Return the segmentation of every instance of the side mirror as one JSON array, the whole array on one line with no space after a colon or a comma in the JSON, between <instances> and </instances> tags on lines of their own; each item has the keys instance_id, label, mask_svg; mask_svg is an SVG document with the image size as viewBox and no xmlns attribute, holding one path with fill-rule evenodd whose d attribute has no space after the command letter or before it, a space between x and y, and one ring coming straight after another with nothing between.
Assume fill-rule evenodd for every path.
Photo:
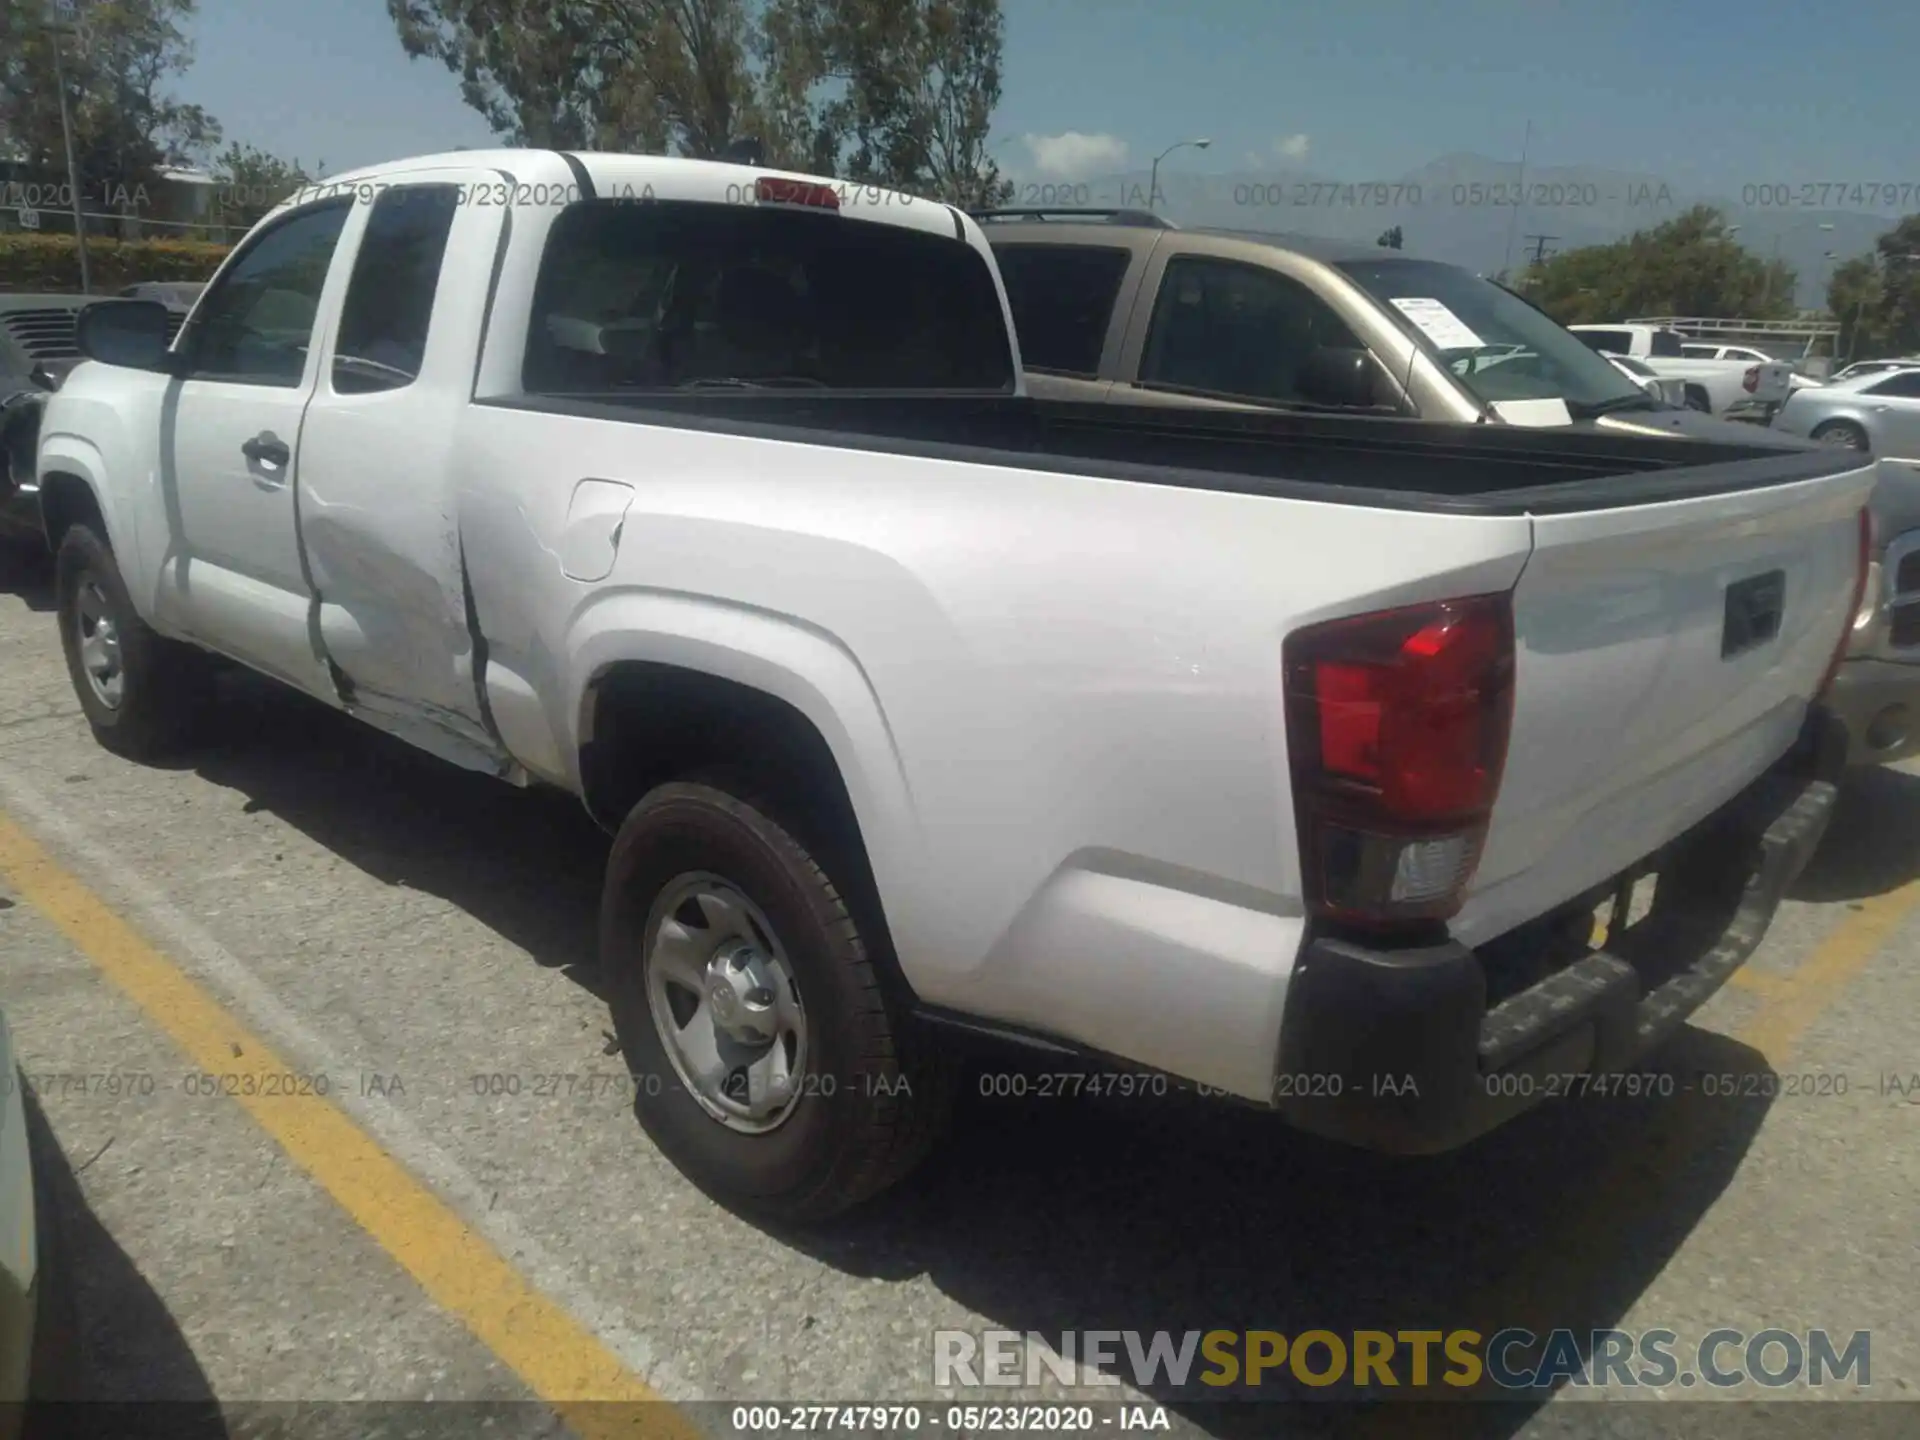
<instances>
[{"instance_id":1,"label":"side mirror","mask_svg":"<svg viewBox=\"0 0 1920 1440\"><path fill-rule=\"evenodd\" d=\"M81 309L76 328L76 346L86 358L105 364L171 374L177 372L177 360L170 350L170 311L156 301L116 299L95 302Z\"/></svg>"},{"instance_id":2,"label":"side mirror","mask_svg":"<svg viewBox=\"0 0 1920 1440\"><path fill-rule=\"evenodd\" d=\"M1381 404L1373 361L1369 352L1361 348L1320 346L1310 353L1296 380L1297 389L1302 398L1315 405L1346 408L1370 408Z\"/></svg>"}]
</instances>

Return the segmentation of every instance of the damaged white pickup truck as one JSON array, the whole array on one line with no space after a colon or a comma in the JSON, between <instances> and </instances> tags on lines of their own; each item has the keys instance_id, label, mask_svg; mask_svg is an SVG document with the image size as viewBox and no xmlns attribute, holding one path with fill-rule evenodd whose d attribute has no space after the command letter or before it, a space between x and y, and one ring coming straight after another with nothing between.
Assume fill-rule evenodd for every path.
<instances>
[{"instance_id":1,"label":"damaged white pickup truck","mask_svg":"<svg viewBox=\"0 0 1920 1440\"><path fill-rule=\"evenodd\" d=\"M37 458L43 513L58 554L58 624L81 705L102 744L138 757L187 740L209 652L256 669L459 765L574 792L611 832L601 950L642 1123L666 1155L725 1202L790 1220L834 1214L903 1175L938 1127L956 1031L985 1031L1226 1091L1318 1132L1402 1152L1458 1146L1534 1102L1533 1075L1617 1071L1677 1026L1749 954L1826 824L1841 744L1820 704L1858 604L1870 469L1853 455L1635 435L1483 430L1361 415L1184 411L1029 400L994 260L975 222L942 203L705 161L518 151L447 155L384 166L293 198L230 255L173 344L159 305L107 301L82 318L83 363L47 405ZM1591 941L1595 910L1653 873L1652 914Z\"/></svg>"}]
</instances>

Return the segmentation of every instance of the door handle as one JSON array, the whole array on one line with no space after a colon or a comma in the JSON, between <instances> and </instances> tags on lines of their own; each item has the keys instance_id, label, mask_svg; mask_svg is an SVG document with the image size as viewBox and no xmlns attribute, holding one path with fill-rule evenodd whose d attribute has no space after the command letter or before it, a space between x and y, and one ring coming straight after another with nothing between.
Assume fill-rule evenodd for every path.
<instances>
[{"instance_id":1,"label":"door handle","mask_svg":"<svg viewBox=\"0 0 1920 1440\"><path fill-rule=\"evenodd\" d=\"M245 441L241 447L243 455L251 462L258 464L267 464L284 467L289 463L291 456L290 448L283 442L273 437L269 431Z\"/></svg>"}]
</instances>

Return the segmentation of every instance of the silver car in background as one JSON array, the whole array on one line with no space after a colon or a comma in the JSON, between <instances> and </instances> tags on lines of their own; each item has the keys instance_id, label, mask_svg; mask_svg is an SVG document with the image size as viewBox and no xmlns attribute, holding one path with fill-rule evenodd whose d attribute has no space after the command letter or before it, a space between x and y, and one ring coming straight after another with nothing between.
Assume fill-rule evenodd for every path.
<instances>
[{"instance_id":1,"label":"silver car in background","mask_svg":"<svg viewBox=\"0 0 1920 1440\"><path fill-rule=\"evenodd\" d=\"M1861 451L1877 458L1920 459L1920 364L1906 368L1853 376L1793 392L1772 420L1772 427L1783 432Z\"/></svg>"}]
</instances>

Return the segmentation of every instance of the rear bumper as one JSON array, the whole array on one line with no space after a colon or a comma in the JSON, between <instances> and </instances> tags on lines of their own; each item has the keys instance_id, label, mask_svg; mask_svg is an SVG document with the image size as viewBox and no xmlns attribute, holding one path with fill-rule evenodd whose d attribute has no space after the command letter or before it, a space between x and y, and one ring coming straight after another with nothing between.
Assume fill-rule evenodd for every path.
<instances>
[{"instance_id":1,"label":"rear bumper","mask_svg":"<svg viewBox=\"0 0 1920 1440\"><path fill-rule=\"evenodd\" d=\"M1920 665L1867 658L1847 659L1838 669L1827 702L1849 733L1849 762L1864 765L1890 763L1920 752Z\"/></svg>"},{"instance_id":2,"label":"rear bumper","mask_svg":"<svg viewBox=\"0 0 1920 1440\"><path fill-rule=\"evenodd\" d=\"M1275 1106L1299 1128L1372 1149L1401 1153L1433 1153L1458 1147L1569 1086L1566 1076L1617 1074L1676 1030L1756 949L1786 889L1809 860L1828 824L1846 754L1846 728L1825 709L1816 709L1793 752L1746 791L1640 867L1660 875L1652 912L1617 940L1489 1006L1490 957L1452 941L1404 949L1375 948L1335 937L1313 938L1302 953L1287 996ZM1544 948L1587 914L1584 901L1527 929Z\"/></svg>"}]
</instances>

